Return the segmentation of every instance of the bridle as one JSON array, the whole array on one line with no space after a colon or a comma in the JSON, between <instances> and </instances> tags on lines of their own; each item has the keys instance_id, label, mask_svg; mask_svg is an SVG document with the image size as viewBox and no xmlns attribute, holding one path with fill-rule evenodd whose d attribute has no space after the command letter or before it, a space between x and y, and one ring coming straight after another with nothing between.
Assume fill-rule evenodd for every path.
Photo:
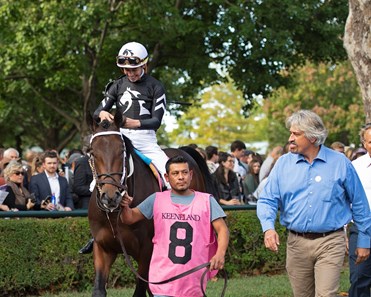
<instances>
[{"instance_id":1,"label":"bridle","mask_svg":"<svg viewBox=\"0 0 371 297\"><path fill-rule=\"evenodd\" d=\"M123 148L123 154L122 158L123 158L122 162L123 166L122 172L116 172L98 173L96 169L93 155L89 155L89 164L91 168L93 176L93 180L95 183L99 197L98 196L96 200L98 208L105 212L109 212L118 211L119 205L113 209L108 209L103 205L102 201L98 198L102 196L102 186L106 184L112 185L118 188L120 191L121 198L126 194L127 188L126 180L127 178L125 162L126 162L126 151L125 142L122 135L119 131L105 131L96 133L91 137L90 142L91 147L93 140L97 137L111 135L119 135L121 139ZM114 177L116 175L122 176L119 184Z\"/></svg>"}]
</instances>

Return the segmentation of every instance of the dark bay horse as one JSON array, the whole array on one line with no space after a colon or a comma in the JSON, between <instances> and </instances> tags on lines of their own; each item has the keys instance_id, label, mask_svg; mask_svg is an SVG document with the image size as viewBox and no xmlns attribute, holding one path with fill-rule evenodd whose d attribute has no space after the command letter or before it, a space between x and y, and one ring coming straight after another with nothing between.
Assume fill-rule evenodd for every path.
<instances>
[{"instance_id":1,"label":"dark bay horse","mask_svg":"<svg viewBox=\"0 0 371 297\"><path fill-rule=\"evenodd\" d=\"M122 254L123 250L119 241L124 243L125 249L129 255L133 257L138 264L138 272L144 279L148 279L148 272L152 251L153 221L144 220L130 226L123 224L119 218L120 202L126 190L134 198L131 206L135 207L147 197L156 191L160 191L158 182L151 170L134 151L131 142L118 131L123 122L122 114L117 112L113 124L105 120L99 124L93 123L93 135L91 141L91 156L90 161L96 185L89 203L88 217L91 231L94 238L94 253L93 251L95 275L94 287L92 297L99 297L106 296L106 285L109 275L110 269L118 254ZM187 154L184 150L169 149L165 152L171 157L180 153L188 159L194 173L191 188L200 191L208 192L212 191L209 174L206 163L196 151L191 149ZM147 292L151 296L147 283L138 278L133 296L145 297Z\"/></svg>"}]
</instances>

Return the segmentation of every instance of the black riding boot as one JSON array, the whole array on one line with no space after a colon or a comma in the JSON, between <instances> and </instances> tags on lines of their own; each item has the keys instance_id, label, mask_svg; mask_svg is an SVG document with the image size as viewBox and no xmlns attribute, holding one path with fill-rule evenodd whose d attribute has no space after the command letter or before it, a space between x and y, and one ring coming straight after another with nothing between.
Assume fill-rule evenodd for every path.
<instances>
[{"instance_id":1,"label":"black riding boot","mask_svg":"<svg viewBox=\"0 0 371 297\"><path fill-rule=\"evenodd\" d=\"M80 254L88 254L92 252L93 250L93 248L94 238L91 238L79 251Z\"/></svg>"}]
</instances>

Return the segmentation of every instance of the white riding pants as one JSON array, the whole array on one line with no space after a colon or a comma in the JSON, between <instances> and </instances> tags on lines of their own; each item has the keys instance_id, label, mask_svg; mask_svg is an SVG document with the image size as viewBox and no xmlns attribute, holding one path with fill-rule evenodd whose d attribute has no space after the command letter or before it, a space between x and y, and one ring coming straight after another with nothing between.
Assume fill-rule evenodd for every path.
<instances>
[{"instance_id":1,"label":"white riding pants","mask_svg":"<svg viewBox=\"0 0 371 297\"><path fill-rule=\"evenodd\" d=\"M166 173L165 164L169 158L167 156L160 147L157 142L156 134L154 130L143 130L125 129L121 128L120 130L122 134L129 138L136 149L138 150L147 157L152 160L152 162L159 171L162 176L165 183L166 181L164 175Z\"/></svg>"}]
</instances>

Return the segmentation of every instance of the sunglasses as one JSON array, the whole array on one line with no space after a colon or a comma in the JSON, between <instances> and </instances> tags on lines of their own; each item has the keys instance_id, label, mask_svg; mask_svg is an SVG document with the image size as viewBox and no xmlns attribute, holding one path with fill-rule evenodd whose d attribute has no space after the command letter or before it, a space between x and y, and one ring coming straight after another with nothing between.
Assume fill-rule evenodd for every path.
<instances>
[{"instance_id":1,"label":"sunglasses","mask_svg":"<svg viewBox=\"0 0 371 297\"><path fill-rule=\"evenodd\" d=\"M122 65L123 66L127 65L136 66L143 62L143 60L137 57L118 56L117 56L116 61L118 65Z\"/></svg>"},{"instance_id":2,"label":"sunglasses","mask_svg":"<svg viewBox=\"0 0 371 297\"><path fill-rule=\"evenodd\" d=\"M24 172L22 171L17 171L13 173L18 176L20 175L24 175Z\"/></svg>"}]
</instances>

